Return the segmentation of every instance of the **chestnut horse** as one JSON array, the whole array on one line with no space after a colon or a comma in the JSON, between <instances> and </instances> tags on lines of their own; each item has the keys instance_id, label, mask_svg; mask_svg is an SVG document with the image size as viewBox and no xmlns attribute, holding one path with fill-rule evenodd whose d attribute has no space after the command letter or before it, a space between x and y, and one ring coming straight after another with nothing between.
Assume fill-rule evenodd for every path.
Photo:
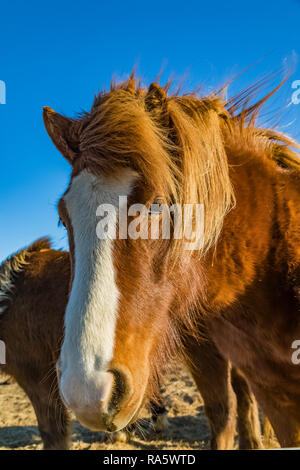
<instances>
[{"instance_id":1,"label":"chestnut horse","mask_svg":"<svg viewBox=\"0 0 300 470\"><path fill-rule=\"evenodd\" d=\"M68 297L70 278L70 262L68 252L52 250L49 239L41 238L25 249L21 250L8 258L0 267L0 339L6 344L6 365L2 365L1 371L12 376L27 394L35 410L39 429L45 449L67 449L69 444L69 418L67 410L60 397L55 367L58 358L63 337L63 319ZM260 436L256 404L248 388L247 384L239 374L233 371L232 382L237 395L238 409L238 421L240 448L260 448ZM154 431L166 430L166 410L160 395L157 401L150 402ZM216 380L206 375L207 388L206 395L215 393L224 394L219 400L226 410L228 399L227 389L209 390L216 385ZM207 341L206 350L211 366L216 365L216 371L222 362L220 358L214 359L215 347ZM220 425L220 420L215 412L220 410L212 410L212 416L208 415L211 420L212 431ZM115 439L129 439L131 432L116 434ZM223 360L224 368L221 374L224 378L228 372L227 364ZM235 415L227 417L235 424ZM208 367L207 373L215 372Z\"/></svg>"},{"instance_id":2,"label":"chestnut horse","mask_svg":"<svg viewBox=\"0 0 300 470\"><path fill-rule=\"evenodd\" d=\"M72 166L71 180L59 203L59 214L67 228L71 253L72 287L65 315L65 336L58 365L59 383L62 398L83 424L93 429L118 430L135 421L147 396L155 392L155 382L174 351L178 350L190 360L190 368L200 389L203 385L202 371L205 360L198 334L204 327L208 329L220 352L246 375L261 407L270 420L282 446L300 446L300 367L292 362L292 342L300 337L299 294L300 231L299 156L289 147L298 145L285 135L258 127L256 117L264 99L252 106L247 105L248 99L226 103L214 94L201 99L195 95L167 96L167 90L155 84L144 90L132 76L127 82L112 86L111 90L96 97L91 110L73 120L58 114L49 108L44 108L44 122L51 139ZM136 202L148 207L158 200L168 205L203 204L205 210L203 235L199 250L186 250L186 237L178 238L172 230L170 238L117 235L120 196L131 208ZM98 236L99 216L105 213L106 236ZM217 434L219 445L225 445L220 428ZM130 213L128 219L131 225L136 220ZM206 357L206 367L213 367ZM237 111L242 102L242 113Z\"/></svg>"}]
</instances>

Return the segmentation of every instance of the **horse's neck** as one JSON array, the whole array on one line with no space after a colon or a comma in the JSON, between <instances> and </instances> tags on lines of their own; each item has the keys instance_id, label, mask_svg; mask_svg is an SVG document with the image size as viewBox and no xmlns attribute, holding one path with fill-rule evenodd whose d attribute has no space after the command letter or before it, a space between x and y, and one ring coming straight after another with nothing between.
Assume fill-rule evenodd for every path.
<instances>
[{"instance_id":1,"label":"horse's neck","mask_svg":"<svg viewBox=\"0 0 300 470\"><path fill-rule=\"evenodd\" d=\"M275 227L274 222L276 218L276 191L274 187L274 178L269 166L257 165L257 161L249 161L245 164L231 168L231 177L236 198L236 206L225 218L222 231L216 247L211 250L205 261L205 270L207 282L208 302L218 308L231 305L239 296L244 294L248 286L258 277L263 275L272 246Z\"/></svg>"},{"instance_id":2,"label":"horse's neck","mask_svg":"<svg viewBox=\"0 0 300 470\"><path fill-rule=\"evenodd\" d=\"M219 312L241 301L253 286L263 286L266 279L268 284L276 284L278 275L283 283L284 277L292 269L299 270L300 262L300 232L299 228L300 212L299 176L279 171L274 168L274 163L257 156L249 155L241 165L235 161L231 162L230 174L236 198L236 206L225 218L223 228L216 246L211 249L204 259L197 261L187 275L187 292L192 292L191 298L197 298L197 305L201 305L204 311Z\"/></svg>"}]
</instances>

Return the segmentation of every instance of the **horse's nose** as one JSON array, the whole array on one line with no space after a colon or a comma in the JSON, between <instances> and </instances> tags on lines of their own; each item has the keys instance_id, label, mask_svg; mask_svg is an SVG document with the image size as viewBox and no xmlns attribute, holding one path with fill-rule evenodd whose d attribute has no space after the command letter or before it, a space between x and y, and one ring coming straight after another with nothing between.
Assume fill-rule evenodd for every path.
<instances>
[{"instance_id":1,"label":"horse's nose","mask_svg":"<svg viewBox=\"0 0 300 470\"><path fill-rule=\"evenodd\" d=\"M105 431L110 430L110 423L108 411L109 403L112 395L114 379L113 374L109 372L99 372L92 377L86 379L66 372L61 375L60 382L60 390L63 400L67 407L71 409L79 421L86 427L93 430L101 430Z\"/></svg>"}]
</instances>

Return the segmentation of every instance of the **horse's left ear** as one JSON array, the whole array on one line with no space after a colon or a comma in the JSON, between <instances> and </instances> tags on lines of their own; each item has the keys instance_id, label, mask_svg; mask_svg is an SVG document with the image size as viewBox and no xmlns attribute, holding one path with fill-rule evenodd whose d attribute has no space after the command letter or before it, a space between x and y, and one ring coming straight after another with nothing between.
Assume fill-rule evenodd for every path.
<instances>
[{"instance_id":1,"label":"horse's left ear","mask_svg":"<svg viewBox=\"0 0 300 470\"><path fill-rule=\"evenodd\" d=\"M76 134L75 125L75 121L57 113L49 107L44 107L43 112L43 118L46 129L55 146L69 162L72 165L79 153L79 140Z\"/></svg>"}]
</instances>

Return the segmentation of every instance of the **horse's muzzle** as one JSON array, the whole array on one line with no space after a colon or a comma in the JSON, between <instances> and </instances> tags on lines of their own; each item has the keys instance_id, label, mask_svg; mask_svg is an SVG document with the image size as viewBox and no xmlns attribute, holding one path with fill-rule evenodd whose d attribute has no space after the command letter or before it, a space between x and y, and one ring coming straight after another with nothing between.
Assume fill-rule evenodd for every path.
<instances>
[{"instance_id":1,"label":"horse's muzzle","mask_svg":"<svg viewBox=\"0 0 300 470\"><path fill-rule=\"evenodd\" d=\"M112 422L115 411L110 403L112 399L115 379L111 372L99 372L94 380L90 378L86 380L73 374L72 375L65 373L61 374L60 381L60 391L62 399L65 404L75 415L82 425L92 430L113 431L114 427Z\"/></svg>"}]
</instances>

